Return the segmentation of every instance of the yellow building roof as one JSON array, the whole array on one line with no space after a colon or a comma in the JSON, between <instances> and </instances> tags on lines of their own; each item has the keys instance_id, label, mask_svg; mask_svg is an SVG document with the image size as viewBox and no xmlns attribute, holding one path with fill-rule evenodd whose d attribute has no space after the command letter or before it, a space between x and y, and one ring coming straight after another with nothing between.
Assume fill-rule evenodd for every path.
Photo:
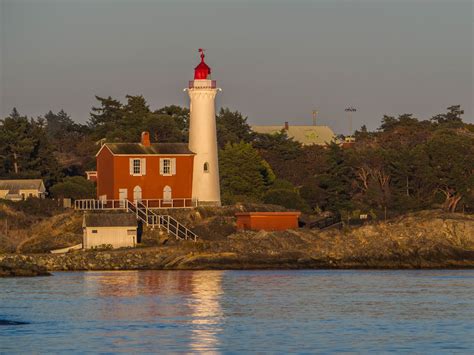
<instances>
[{"instance_id":1,"label":"yellow building roof","mask_svg":"<svg viewBox=\"0 0 474 355\"><path fill-rule=\"evenodd\" d=\"M0 180L0 190L6 190L11 192L15 191L16 194L19 190L37 190L40 192L45 192L45 187L41 179L13 179L11 180Z\"/></svg>"},{"instance_id":2,"label":"yellow building roof","mask_svg":"<svg viewBox=\"0 0 474 355\"><path fill-rule=\"evenodd\" d=\"M314 144L319 145L323 145L328 144L335 139L335 135L331 128L327 126L297 125L289 125L287 132L288 137L292 138L297 141L304 145L310 145ZM275 134L280 132L285 129L285 125L273 125L271 126L251 126L252 130L257 133L268 134Z\"/></svg>"}]
</instances>

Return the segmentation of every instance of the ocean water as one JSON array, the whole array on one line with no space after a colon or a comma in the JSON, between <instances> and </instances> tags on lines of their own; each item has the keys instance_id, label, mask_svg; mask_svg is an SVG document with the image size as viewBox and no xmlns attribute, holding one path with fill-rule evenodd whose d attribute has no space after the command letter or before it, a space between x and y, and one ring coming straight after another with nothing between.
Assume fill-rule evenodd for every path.
<instances>
[{"instance_id":1,"label":"ocean water","mask_svg":"<svg viewBox=\"0 0 474 355\"><path fill-rule=\"evenodd\" d=\"M303 270L299 271L136 271L55 273L53 277L0 279L0 320L27 324L0 324L0 352L44 353L59 352L163 352L230 352L295 353L358 352L474 353L474 270L389 271Z\"/></svg>"}]
</instances>

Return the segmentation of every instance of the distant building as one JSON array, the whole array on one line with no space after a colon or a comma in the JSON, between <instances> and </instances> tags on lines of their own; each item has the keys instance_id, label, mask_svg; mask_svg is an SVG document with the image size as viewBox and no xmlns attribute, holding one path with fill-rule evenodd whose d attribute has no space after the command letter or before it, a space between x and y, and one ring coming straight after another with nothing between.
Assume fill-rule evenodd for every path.
<instances>
[{"instance_id":1,"label":"distant building","mask_svg":"<svg viewBox=\"0 0 474 355\"><path fill-rule=\"evenodd\" d=\"M343 148L352 148L354 145L356 141L354 136L346 136L342 142L340 142L340 146Z\"/></svg>"},{"instance_id":2,"label":"distant building","mask_svg":"<svg viewBox=\"0 0 474 355\"><path fill-rule=\"evenodd\" d=\"M14 201L18 201L23 200L30 197L41 198L45 198L46 190L43 181L40 179L17 179L15 180L0 180L0 199L5 199Z\"/></svg>"},{"instance_id":3,"label":"distant building","mask_svg":"<svg viewBox=\"0 0 474 355\"><path fill-rule=\"evenodd\" d=\"M95 247L110 246L113 248L132 247L136 246L137 242L137 220L133 214L123 213L86 213L83 218L83 249L90 249Z\"/></svg>"},{"instance_id":4,"label":"distant building","mask_svg":"<svg viewBox=\"0 0 474 355\"><path fill-rule=\"evenodd\" d=\"M283 130L287 132L288 137L292 138L303 145L310 145L314 144L319 145L325 145L330 143L335 140L336 136L330 127L326 126L306 125L290 125L286 121L284 125L269 125L253 126L251 127L254 132L264 134L277 134Z\"/></svg>"}]
</instances>

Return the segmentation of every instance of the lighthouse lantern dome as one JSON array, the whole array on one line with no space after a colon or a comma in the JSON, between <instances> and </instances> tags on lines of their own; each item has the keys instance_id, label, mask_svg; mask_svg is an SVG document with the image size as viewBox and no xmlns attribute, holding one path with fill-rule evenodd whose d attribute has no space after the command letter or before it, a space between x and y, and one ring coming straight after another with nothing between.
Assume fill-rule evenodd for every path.
<instances>
[{"instance_id":1,"label":"lighthouse lantern dome","mask_svg":"<svg viewBox=\"0 0 474 355\"><path fill-rule=\"evenodd\" d=\"M201 61L195 68L195 72L194 79L197 80L205 80L210 79L211 69L205 62L204 59L205 55L204 54L204 50L200 48L199 51L201 54Z\"/></svg>"}]
</instances>

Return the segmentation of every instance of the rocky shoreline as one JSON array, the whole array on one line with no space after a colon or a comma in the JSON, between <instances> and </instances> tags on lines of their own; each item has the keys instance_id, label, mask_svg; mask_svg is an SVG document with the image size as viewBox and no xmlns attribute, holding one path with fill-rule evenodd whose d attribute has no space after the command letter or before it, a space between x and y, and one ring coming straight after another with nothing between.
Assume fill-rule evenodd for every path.
<instances>
[{"instance_id":1,"label":"rocky shoreline","mask_svg":"<svg viewBox=\"0 0 474 355\"><path fill-rule=\"evenodd\" d=\"M49 271L88 271L111 270L229 270L236 269L240 270L251 269L442 269L474 268L474 254L467 254L459 258L455 258L431 260L419 257L407 258L347 260L329 257L323 258L314 258L298 253L276 253L272 255L242 255L230 252L224 253L215 253L193 252L185 254L169 254L165 251L149 250L137 252L129 252L126 256L118 252L78 252L62 255L37 254L33 255L9 255L0 257L0 276L34 276L47 275ZM14 265L24 265L5 268L1 264L6 261Z\"/></svg>"},{"instance_id":2,"label":"rocky shoreline","mask_svg":"<svg viewBox=\"0 0 474 355\"><path fill-rule=\"evenodd\" d=\"M45 276L50 276L51 274L45 266L41 266L35 258L19 257L21 258L2 258L0 255L0 278L5 277L22 277Z\"/></svg>"},{"instance_id":3,"label":"rocky shoreline","mask_svg":"<svg viewBox=\"0 0 474 355\"><path fill-rule=\"evenodd\" d=\"M40 270L57 271L100 270L186 269L195 270L218 269L388 269L459 268L474 268L474 216L420 213L387 223L377 223L353 229L333 230L322 232L305 229L293 230L282 232L237 232L216 240L203 240L196 242L176 242L169 240L165 245L116 250L90 251L76 251L64 254L0 254L0 271L3 265L9 265L10 269L17 267L25 269L30 265L34 273Z\"/></svg>"}]
</instances>

